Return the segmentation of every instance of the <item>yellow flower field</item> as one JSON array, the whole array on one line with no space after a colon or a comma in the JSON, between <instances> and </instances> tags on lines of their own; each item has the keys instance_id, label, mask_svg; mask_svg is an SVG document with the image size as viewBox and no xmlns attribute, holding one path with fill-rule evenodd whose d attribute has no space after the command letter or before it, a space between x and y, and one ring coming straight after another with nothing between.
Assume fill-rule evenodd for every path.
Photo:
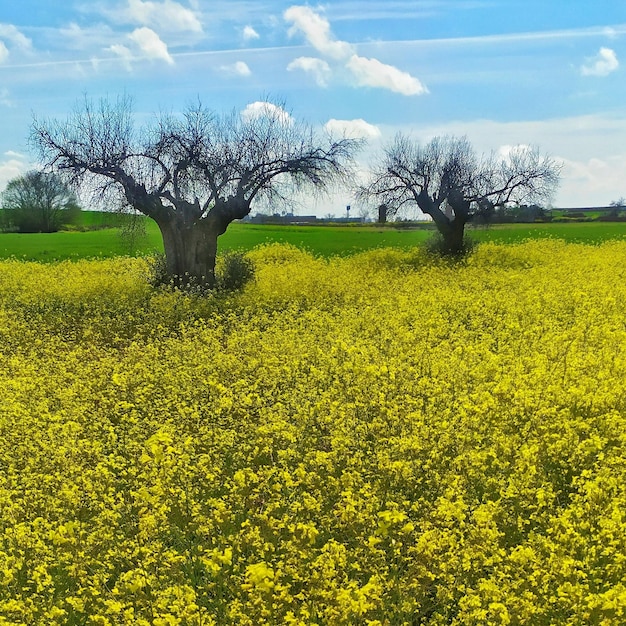
<instances>
[{"instance_id":1,"label":"yellow flower field","mask_svg":"<svg viewBox=\"0 0 626 626\"><path fill-rule=\"evenodd\" d=\"M596 247L539 240L518 245L482 244L464 264L434 263L418 251L379 250L323 261L293 247L274 245L251 251L257 278L239 294L204 298L149 287L145 260L125 259L41 265L15 261L0 262L0 625L326 625L625 624L626 615L626 243L612 242Z\"/></svg>"}]
</instances>

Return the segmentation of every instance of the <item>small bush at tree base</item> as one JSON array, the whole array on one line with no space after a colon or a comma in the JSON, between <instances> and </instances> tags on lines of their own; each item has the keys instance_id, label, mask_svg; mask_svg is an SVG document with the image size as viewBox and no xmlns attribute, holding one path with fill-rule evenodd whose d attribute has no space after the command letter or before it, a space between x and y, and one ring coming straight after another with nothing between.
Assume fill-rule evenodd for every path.
<instances>
[{"instance_id":1,"label":"small bush at tree base","mask_svg":"<svg viewBox=\"0 0 626 626\"><path fill-rule=\"evenodd\" d=\"M218 258L216 266L216 290L230 292L242 289L254 276L254 265L251 259L241 252L228 252ZM149 265L149 283L156 287L172 284L172 280L167 271L166 258L163 253L157 253L151 257Z\"/></svg>"},{"instance_id":2,"label":"small bush at tree base","mask_svg":"<svg viewBox=\"0 0 626 626\"><path fill-rule=\"evenodd\" d=\"M451 251L445 239L439 232L436 232L424 242L424 246L428 255L453 258L463 258L472 252L479 243L466 234L463 238L463 243L461 249L458 251Z\"/></svg>"},{"instance_id":3,"label":"small bush at tree base","mask_svg":"<svg viewBox=\"0 0 626 626\"><path fill-rule=\"evenodd\" d=\"M217 263L216 269L217 289L223 291L236 291L241 289L254 277L254 267L253 263L246 255L241 252L227 252Z\"/></svg>"}]
</instances>

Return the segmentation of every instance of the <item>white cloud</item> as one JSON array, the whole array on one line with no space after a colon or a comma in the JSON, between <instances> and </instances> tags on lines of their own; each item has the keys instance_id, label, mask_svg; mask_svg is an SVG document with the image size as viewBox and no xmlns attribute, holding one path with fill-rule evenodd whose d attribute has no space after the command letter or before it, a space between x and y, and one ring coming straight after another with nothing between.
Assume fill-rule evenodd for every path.
<instances>
[{"instance_id":1,"label":"white cloud","mask_svg":"<svg viewBox=\"0 0 626 626\"><path fill-rule=\"evenodd\" d=\"M119 44L115 44L106 49L117 55L122 60L125 67L129 72L132 69L131 62L133 59L133 54L131 50L127 47L123 45ZM99 63L98 59L92 59L92 63L97 70Z\"/></svg>"},{"instance_id":2,"label":"white cloud","mask_svg":"<svg viewBox=\"0 0 626 626\"><path fill-rule=\"evenodd\" d=\"M244 77L250 76L252 72L249 67L244 61L238 61L233 64L221 66L221 70L226 73L239 76Z\"/></svg>"},{"instance_id":3,"label":"white cloud","mask_svg":"<svg viewBox=\"0 0 626 626\"><path fill-rule=\"evenodd\" d=\"M354 51L352 46L348 43L336 40L332 35L329 22L309 7L305 6L292 6L284 12L284 16L285 20L293 24L289 32L292 35L300 31L304 34L309 43L317 50L324 55L337 60L349 58Z\"/></svg>"},{"instance_id":4,"label":"white cloud","mask_svg":"<svg viewBox=\"0 0 626 626\"><path fill-rule=\"evenodd\" d=\"M151 59L157 59L162 60L171 65L175 63L169 53L166 45L152 29L145 27L134 30L129 37L138 47L145 56Z\"/></svg>"},{"instance_id":5,"label":"white cloud","mask_svg":"<svg viewBox=\"0 0 626 626\"><path fill-rule=\"evenodd\" d=\"M405 95L418 95L428 93L427 88L415 77L393 66L385 64L376 59L362 57L356 54L354 46L347 42L336 39L333 35L328 21L308 6L292 6L283 13L284 19L292 24L289 33L293 35L298 32L302 32L310 44L325 57L333 61L335 65L343 65L356 81L357 86L363 86L384 88ZM313 73L319 86L326 86L332 70L329 64L321 60L308 57L301 57L288 64L287 70L300 69Z\"/></svg>"},{"instance_id":6,"label":"white cloud","mask_svg":"<svg viewBox=\"0 0 626 626\"><path fill-rule=\"evenodd\" d=\"M242 31L242 35L243 39L247 42L261 38L256 30L250 25L246 25Z\"/></svg>"},{"instance_id":7,"label":"white cloud","mask_svg":"<svg viewBox=\"0 0 626 626\"><path fill-rule=\"evenodd\" d=\"M114 36L114 33L110 26L102 23L97 23L86 27L82 27L73 22L58 30L58 34L61 46L71 49L92 51L94 48L100 48L108 46Z\"/></svg>"},{"instance_id":8,"label":"white cloud","mask_svg":"<svg viewBox=\"0 0 626 626\"><path fill-rule=\"evenodd\" d=\"M249 121L265 117L276 119L285 125L290 125L294 122L292 116L285 110L281 107L269 102L263 101L256 101L256 102L248 104L245 109L241 112L241 115L244 120Z\"/></svg>"},{"instance_id":9,"label":"white cloud","mask_svg":"<svg viewBox=\"0 0 626 626\"><path fill-rule=\"evenodd\" d=\"M585 64L581 68L581 72L583 76L592 76L605 77L619 68L619 62L615 51L609 48L602 47L596 56L587 59Z\"/></svg>"},{"instance_id":10,"label":"white cloud","mask_svg":"<svg viewBox=\"0 0 626 626\"><path fill-rule=\"evenodd\" d=\"M67 26L60 29L60 34L64 41L68 47L81 49L85 47L88 41L88 38L91 33L82 28L74 22L72 22Z\"/></svg>"},{"instance_id":11,"label":"white cloud","mask_svg":"<svg viewBox=\"0 0 626 626\"><path fill-rule=\"evenodd\" d=\"M561 175L561 201L560 206L570 207L591 206L606 206L613 200L624 196L624 186L621 181L626 180L626 155L622 154L609 157L593 157L581 160L576 160L564 158L560 159L564 165Z\"/></svg>"},{"instance_id":12,"label":"white cloud","mask_svg":"<svg viewBox=\"0 0 626 626\"><path fill-rule=\"evenodd\" d=\"M376 139L381 136L381 132L378 127L369 123L364 120L360 119L346 120L330 119L324 127L327 132L333 135L338 135L353 138Z\"/></svg>"},{"instance_id":13,"label":"white cloud","mask_svg":"<svg viewBox=\"0 0 626 626\"><path fill-rule=\"evenodd\" d=\"M135 30L128 36L128 40L133 43L131 47L121 44L114 44L105 49L120 57L129 72L132 68L132 61L144 58L155 60L162 60L170 65L174 65L174 60L169 53L166 45L155 32L148 28L144 27ZM92 63L97 70L98 63L97 59L92 59Z\"/></svg>"},{"instance_id":14,"label":"white cloud","mask_svg":"<svg viewBox=\"0 0 626 626\"><path fill-rule=\"evenodd\" d=\"M325 88L328 84L328 81L332 73L331 69L328 63L321 59L309 57L299 57L288 64L287 69L288 71L299 70L297 69L313 74L318 85Z\"/></svg>"},{"instance_id":15,"label":"white cloud","mask_svg":"<svg viewBox=\"0 0 626 626\"><path fill-rule=\"evenodd\" d=\"M419 80L408 73L400 70L393 66L385 64L373 58L362 57L354 54L347 63L347 67L356 79L358 85L364 86L385 88L404 95L419 95L428 93L427 89Z\"/></svg>"},{"instance_id":16,"label":"white cloud","mask_svg":"<svg viewBox=\"0 0 626 626\"><path fill-rule=\"evenodd\" d=\"M523 153L532 151L532 147L527 144L518 144L514 145L506 144L500 146L496 152L497 156L501 159L506 161L512 156L523 154Z\"/></svg>"},{"instance_id":17,"label":"white cloud","mask_svg":"<svg viewBox=\"0 0 626 626\"><path fill-rule=\"evenodd\" d=\"M0 190L3 190L8 182L14 178L23 174L30 168L25 156L15 152L10 151L3 154L4 158L0 159Z\"/></svg>"},{"instance_id":18,"label":"white cloud","mask_svg":"<svg viewBox=\"0 0 626 626\"><path fill-rule=\"evenodd\" d=\"M202 24L194 12L177 2L166 0L160 2L137 0L128 0L128 7L123 11L109 12L110 17L117 18L121 17L130 22L170 32L185 32L202 33Z\"/></svg>"},{"instance_id":19,"label":"white cloud","mask_svg":"<svg viewBox=\"0 0 626 626\"><path fill-rule=\"evenodd\" d=\"M32 46L31 40L24 35L13 25L0 23L0 39L7 41L19 48L23 50L29 50Z\"/></svg>"},{"instance_id":20,"label":"white cloud","mask_svg":"<svg viewBox=\"0 0 626 626\"><path fill-rule=\"evenodd\" d=\"M9 45L11 49L15 48L26 51L31 49L32 45L31 40L24 36L14 25L0 23L0 64L4 63L8 58L10 54Z\"/></svg>"}]
</instances>

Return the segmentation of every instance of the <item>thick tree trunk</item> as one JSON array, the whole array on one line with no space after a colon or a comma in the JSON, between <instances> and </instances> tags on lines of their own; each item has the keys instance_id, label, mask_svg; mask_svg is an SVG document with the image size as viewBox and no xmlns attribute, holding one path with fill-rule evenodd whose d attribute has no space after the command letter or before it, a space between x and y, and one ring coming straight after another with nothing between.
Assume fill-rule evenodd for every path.
<instances>
[{"instance_id":1,"label":"thick tree trunk","mask_svg":"<svg viewBox=\"0 0 626 626\"><path fill-rule=\"evenodd\" d=\"M454 256L462 253L464 248L464 231L465 223L462 219L456 218L457 219L448 220L446 225L437 223L437 226L443 238L443 253Z\"/></svg>"},{"instance_id":2,"label":"thick tree trunk","mask_svg":"<svg viewBox=\"0 0 626 626\"><path fill-rule=\"evenodd\" d=\"M428 194L425 188L415 197L418 205L423 212L431 216L437 228L443 239L443 246L442 253L453 256L462 254L464 249L464 232L465 224L471 219L470 208L471 203L458 191L450 193L448 201L453 211L452 217L447 216L441 208L441 200L436 204Z\"/></svg>"},{"instance_id":3,"label":"thick tree trunk","mask_svg":"<svg viewBox=\"0 0 626 626\"><path fill-rule=\"evenodd\" d=\"M163 223L157 222L162 234L166 259L166 265L168 274L176 286L186 286L195 285L211 288L215 286L215 267L218 237L223 231L214 220L203 220L190 224L185 224L180 220L172 219Z\"/></svg>"}]
</instances>

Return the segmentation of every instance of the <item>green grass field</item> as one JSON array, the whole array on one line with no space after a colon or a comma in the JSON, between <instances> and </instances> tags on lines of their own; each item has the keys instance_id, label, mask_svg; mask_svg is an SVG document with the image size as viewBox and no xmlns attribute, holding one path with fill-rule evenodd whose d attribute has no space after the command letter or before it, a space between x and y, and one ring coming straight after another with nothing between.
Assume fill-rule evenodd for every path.
<instances>
[{"instance_id":1,"label":"green grass field","mask_svg":"<svg viewBox=\"0 0 626 626\"><path fill-rule=\"evenodd\" d=\"M344 255L377 247L409 248L420 244L430 237L433 230L427 227L412 229L381 228L375 225L357 226L300 226L258 225L234 223L220 239L221 251L236 249L249 250L260 244L271 242L289 243L307 249L320 256ZM159 231L155 223L146 221L146 235L137 241L131 242L121 237L119 228L114 226L118 217L94 213L83 216L84 225L103 227L97 230L31 234L0 233L0 258L16 258L39 261L149 254L163 249ZM626 238L626 223L593 222L588 223L522 224L498 225L468 229L469 234L478 241L512 243L535 238L553 238L585 243L598 243L611 239Z\"/></svg>"}]
</instances>

